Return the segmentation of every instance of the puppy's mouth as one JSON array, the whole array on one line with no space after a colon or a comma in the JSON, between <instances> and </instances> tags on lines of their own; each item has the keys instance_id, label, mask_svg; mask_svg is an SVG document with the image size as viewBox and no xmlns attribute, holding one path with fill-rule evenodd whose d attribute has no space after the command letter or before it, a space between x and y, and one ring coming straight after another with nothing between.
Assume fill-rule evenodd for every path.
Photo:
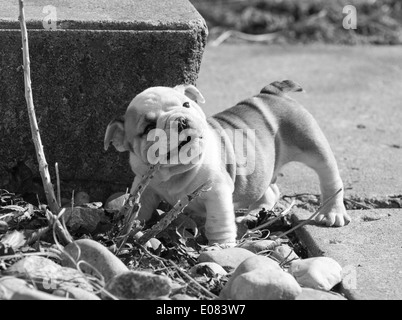
<instances>
[{"instance_id":1,"label":"puppy's mouth","mask_svg":"<svg viewBox=\"0 0 402 320\"><path fill-rule=\"evenodd\" d=\"M199 144L202 139L202 130L200 130L198 124L191 120L183 116L179 116L171 123L174 129L180 137L178 142L177 147L169 151L166 156L167 161L171 164L181 164L174 161L177 157L177 153L180 155L181 151L186 152L192 148L198 152L199 152L200 148Z\"/></svg>"}]
</instances>

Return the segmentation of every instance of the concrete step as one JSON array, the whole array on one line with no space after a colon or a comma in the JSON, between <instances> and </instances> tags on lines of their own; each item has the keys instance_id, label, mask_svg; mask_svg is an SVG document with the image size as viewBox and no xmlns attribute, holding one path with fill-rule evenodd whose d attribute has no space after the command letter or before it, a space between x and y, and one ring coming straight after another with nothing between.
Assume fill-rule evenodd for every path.
<instances>
[{"instance_id":1,"label":"concrete step","mask_svg":"<svg viewBox=\"0 0 402 320\"><path fill-rule=\"evenodd\" d=\"M103 152L103 140L106 127L112 118L123 114L129 102L136 94L149 87L158 85L171 86L183 83L195 83L199 69L207 35L205 22L188 0L163 1L155 0L87 0L54 0L51 7L44 1L25 1L25 8L28 30L34 103L46 155L52 174L54 162L58 162L65 190L69 181L97 181L89 193L97 194L99 200L110 195L106 187L112 183L121 184L117 189L121 191L132 182L133 176L128 165L128 155L119 153L114 150ZM2 168L0 168L0 187L7 188L7 170L21 160L32 168L37 176L37 163L29 125L24 94L24 80L23 76L18 1L0 0L0 97L0 148ZM51 16L56 23L47 23ZM71 187L81 189L80 183Z\"/></svg>"}]
</instances>

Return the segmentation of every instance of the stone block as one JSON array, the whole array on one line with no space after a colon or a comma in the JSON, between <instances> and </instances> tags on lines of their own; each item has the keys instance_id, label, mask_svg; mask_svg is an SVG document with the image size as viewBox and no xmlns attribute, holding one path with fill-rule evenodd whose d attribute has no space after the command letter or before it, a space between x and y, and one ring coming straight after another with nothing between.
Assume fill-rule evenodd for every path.
<instances>
[{"instance_id":1,"label":"stone block","mask_svg":"<svg viewBox=\"0 0 402 320\"><path fill-rule=\"evenodd\" d=\"M109 185L119 185L118 191L125 191L125 187L131 184L133 176L128 164L128 154L115 152L112 147L107 153L103 149L103 140L106 127L112 118L123 114L128 104L134 96L148 87L157 85L172 86L182 83L196 83L207 35L207 28L204 20L187 0L146 0L58 0L46 1L38 0L25 2L31 65L32 89L37 118L48 164L54 178L54 163L58 161L61 178L65 188L83 189L82 185L91 185L92 190L86 190L96 200L105 199L110 191ZM10 183L8 170L22 161L39 177L35 151L31 136L24 91L20 27L18 19L18 1L0 0L0 112L0 151L1 157L0 188L7 188ZM57 17L54 26L46 21L55 9Z\"/></svg>"}]
</instances>

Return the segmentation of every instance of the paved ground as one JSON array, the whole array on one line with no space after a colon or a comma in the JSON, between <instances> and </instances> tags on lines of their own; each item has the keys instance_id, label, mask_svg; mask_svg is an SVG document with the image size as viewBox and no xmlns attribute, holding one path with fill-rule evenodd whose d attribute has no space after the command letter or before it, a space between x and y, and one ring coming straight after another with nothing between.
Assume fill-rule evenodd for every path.
<instances>
[{"instance_id":1,"label":"paved ground","mask_svg":"<svg viewBox=\"0 0 402 320\"><path fill-rule=\"evenodd\" d=\"M233 105L240 100L256 93L265 85L276 80L291 79L300 83L307 93L292 95L298 100L315 116L327 137L336 156L346 190L346 197L365 200L388 200L393 196L402 196L402 47L293 46L224 45L216 48L207 47L202 64L198 85L207 100L205 110L207 114L215 113ZM326 228L315 226L304 226L299 233L312 255L325 255L335 258L349 273L349 286L342 289L348 297L354 299L402 299L400 264L402 260L402 209L380 209L349 212L353 218L352 224L343 228ZM283 175L278 181L283 194L307 193L318 193L317 179L312 171L298 164L292 164L283 170ZM296 220L304 219L307 213L301 212L295 215Z\"/></svg>"},{"instance_id":2,"label":"paved ground","mask_svg":"<svg viewBox=\"0 0 402 320\"><path fill-rule=\"evenodd\" d=\"M292 96L300 101L315 117L329 140L338 162L348 196L368 198L402 194L402 47L294 46L224 45L217 47L207 47L203 60L197 85L206 98L205 110L210 115L233 105L242 99L257 93L267 84L276 80L291 79L300 83L307 93L296 93ZM311 183L312 179L318 181L310 170L298 165L291 165L283 171L284 176L279 182L283 193L311 192L318 193L318 185Z\"/></svg>"},{"instance_id":3,"label":"paved ground","mask_svg":"<svg viewBox=\"0 0 402 320\"><path fill-rule=\"evenodd\" d=\"M402 209L382 209L380 210L363 210L350 212L354 218L353 223L343 228L326 228L314 225L308 225L298 231L298 235L308 247L311 255L316 256L324 255L332 258L340 263L344 271L344 278L341 290L349 299L402 299L402 235L401 231L402 219ZM297 222L307 218L312 214L306 211L297 213Z\"/></svg>"}]
</instances>

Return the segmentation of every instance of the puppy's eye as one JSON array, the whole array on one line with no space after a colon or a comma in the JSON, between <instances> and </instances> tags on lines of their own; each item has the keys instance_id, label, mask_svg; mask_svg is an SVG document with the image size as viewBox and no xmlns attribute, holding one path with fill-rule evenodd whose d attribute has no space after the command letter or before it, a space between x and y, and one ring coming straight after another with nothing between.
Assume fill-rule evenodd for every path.
<instances>
[{"instance_id":1,"label":"puppy's eye","mask_svg":"<svg viewBox=\"0 0 402 320\"><path fill-rule=\"evenodd\" d=\"M183 107L188 108L190 108L190 103L188 102L184 102L183 105Z\"/></svg>"},{"instance_id":2,"label":"puppy's eye","mask_svg":"<svg viewBox=\"0 0 402 320\"><path fill-rule=\"evenodd\" d=\"M144 130L143 135L146 135L147 134L152 130L156 128L156 123L151 123L147 125Z\"/></svg>"}]
</instances>

